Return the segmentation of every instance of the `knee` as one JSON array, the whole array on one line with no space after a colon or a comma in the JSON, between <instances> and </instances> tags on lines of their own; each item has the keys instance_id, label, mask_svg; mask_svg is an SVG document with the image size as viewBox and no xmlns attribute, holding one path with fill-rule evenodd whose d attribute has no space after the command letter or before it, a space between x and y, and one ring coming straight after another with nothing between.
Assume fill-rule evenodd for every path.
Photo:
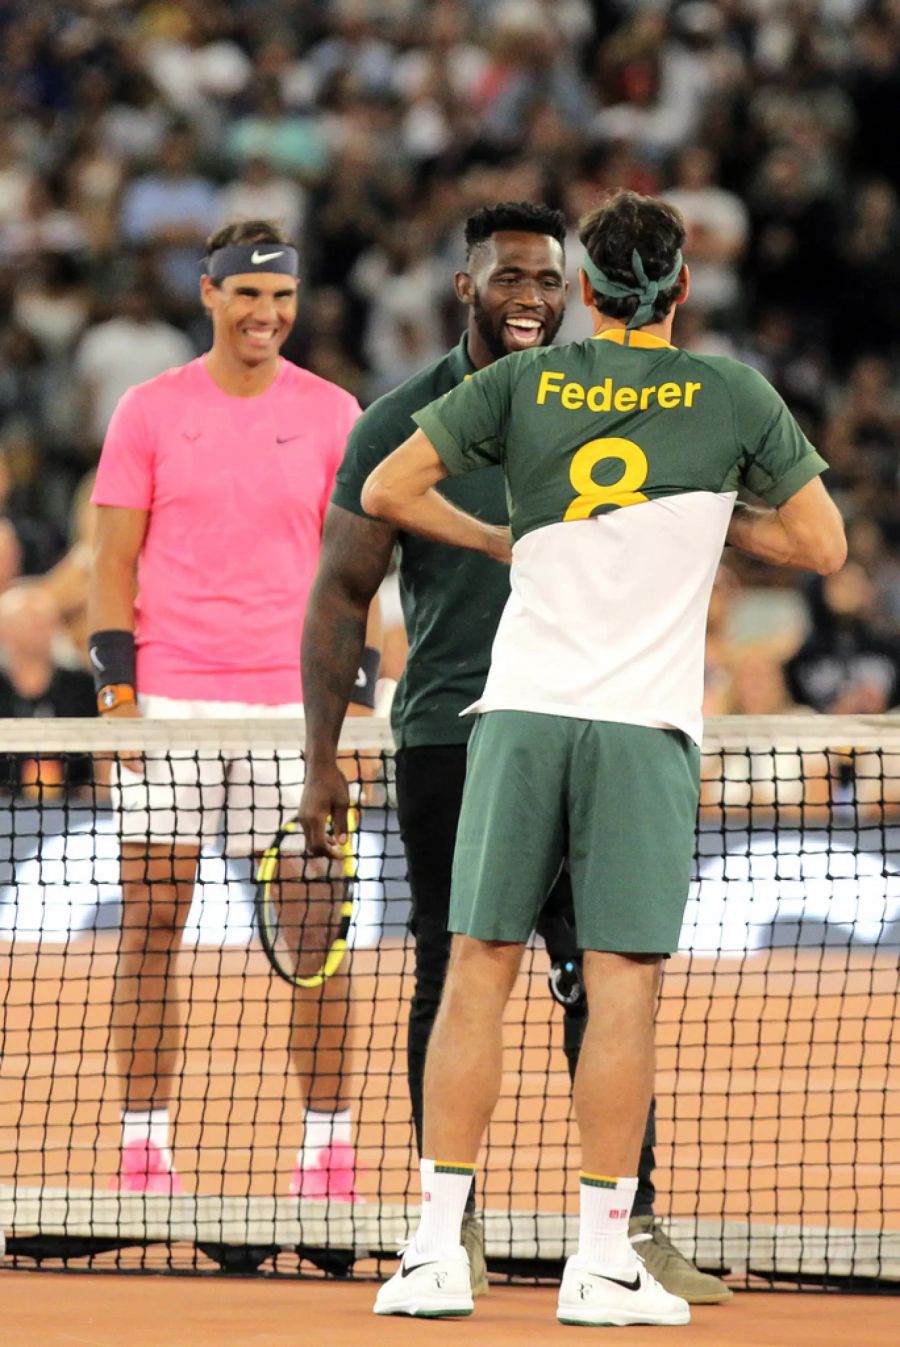
<instances>
[{"instance_id":1,"label":"knee","mask_svg":"<svg viewBox=\"0 0 900 1347\"><path fill-rule=\"evenodd\" d=\"M591 1014L599 1010L607 1014L626 1005L630 1016L636 1014L643 1008L654 1019L663 959L661 955L585 951L583 969L588 1004Z\"/></svg>"},{"instance_id":2,"label":"knee","mask_svg":"<svg viewBox=\"0 0 900 1347\"><path fill-rule=\"evenodd\" d=\"M194 848L178 847L169 850L155 846L144 847L127 843L123 848L121 871L123 900L122 947L134 950L158 949L164 951L178 945L186 922L193 894L198 856Z\"/></svg>"},{"instance_id":3,"label":"knee","mask_svg":"<svg viewBox=\"0 0 900 1347\"><path fill-rule=\"evenodd\" d=\"M165 951L174 948L180 941L187 914L183 904L167 899L129 901L127 895L124 900L121 934L121 944L124 949Z\"/></svg>"},{"instance_id":4,"label":"knee","mask_svg":"<svg viewBox=\"0 0 900 1347\"><path fill-rule=\"evenodd\" d=\"M470 1011L480 1017L494 1013L502 1014L517 974L524 946L481 941L471 937L457 935L453 939L449 964L441 1003L457 1013Z\"/></svg>"},{"instance_id":5,"label":"knee","mask_svg":"<svg viewBox=\"0 0 900 1347\"><path fill-rule=\"evenodd\" d=\"M440 1039L443 1044L452 1043L457 1051L461 1044L465 1045L464 1052L476 1055L488 1044L498 1040L502 1030L505 1002L501 999L485 995L482 987L476 981L470 981L464 976L448 977L429 1038L429 1055L433 1041Z\"/></svg>"}]
</instances>

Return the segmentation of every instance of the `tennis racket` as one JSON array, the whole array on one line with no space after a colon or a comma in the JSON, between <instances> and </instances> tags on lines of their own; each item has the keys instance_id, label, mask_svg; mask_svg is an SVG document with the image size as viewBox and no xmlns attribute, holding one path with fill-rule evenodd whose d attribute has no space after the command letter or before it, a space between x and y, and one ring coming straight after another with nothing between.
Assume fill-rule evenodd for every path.
<instances>
[{"instance_id":1,"label":"tennis racket","mask_svg":"<svg viewBox=\"0 0 900 1347\"><path fill-rule=\"evenodd\" d=\"M255 910L261 943L274 972L293 987L318 988L338 970L344 958L353 910L353 887L356 877L356 841L359 817L356 809L348 811L348 837L339 862L324 862L306 857L302 828L296 819L285 822L260 858L256 875ZM335 888L343 884L343 896L336 899ZM316 947L320 950L319 961L309 956Z\"/></svg>"}]
</instances>

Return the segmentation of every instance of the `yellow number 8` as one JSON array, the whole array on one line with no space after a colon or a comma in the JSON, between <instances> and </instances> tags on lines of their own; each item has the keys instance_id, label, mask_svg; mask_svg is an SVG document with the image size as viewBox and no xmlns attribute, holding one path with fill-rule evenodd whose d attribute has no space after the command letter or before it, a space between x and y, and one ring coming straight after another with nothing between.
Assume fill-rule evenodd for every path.
<instances>
[{"instance_id":1,"label":"yellow number 8","mask_svg":"<svg viewBox=\"0 0 900 1347\"><path fill-rule=\"evenodd\" d=\"M570 482L578 494L568 507L563 518L566 522L589 518L599 506L624 507L644 502L648 499L639 489L646 481L649 471L648 460L643 450L632 440L616 437L593 439L582 446L573 457L570 467ZM619 459L623 465L623 471L618 481L605 485L595 483L592 472L598 463L609 458Z\"/></svg>"}]
</instances>

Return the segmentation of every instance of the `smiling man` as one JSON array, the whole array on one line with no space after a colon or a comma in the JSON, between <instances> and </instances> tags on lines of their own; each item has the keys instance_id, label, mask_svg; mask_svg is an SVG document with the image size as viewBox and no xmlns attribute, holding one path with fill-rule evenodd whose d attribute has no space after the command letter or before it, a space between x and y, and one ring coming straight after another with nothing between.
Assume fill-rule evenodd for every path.
<instances>
[{"instance_id":1,"label":"smiling man","mask_svg":"<svg viewBox=\"0 0 900 1347\"><path fill-rule=\"evenodd\" d=\"M346 391L282 359L279 352L297 316L297 251L273 224L260 221L228 225L210 239L200 295L213 324L213 345L206 355L127 391L111 419L92 497L99 508L89 608L99 708L103 715L164 717L289 716L302 714L300 639L308 595L318 558L323 518L347 436L361 409ZM142 775L120 764L115 790L122 840L124 920L114 992L113 1043L125 1090L119 1186L129 1191L171 1193L181 1189L170 1152L169 1100L183 1022L172 964L183 937L202 843L222 831L227 855L255 855L268 845L282 819L295 813L303 772L299 753L202 765L199 783L196 762L148 760ZM339 971L318 991L296 990L290 1047L306 1107L304 1139L291 1189L308 1198L355 1199L349 1104L344 1093L347 975ZM353 700L370 707L373 698L359 687Z\"/></svg>"},{"instance_id":2,"label":"smiling man","mask_svg":"<svg viewBox=\"0 0 900 1347\"><path fill-rule=\"evenodd\" d=\"M559 212L527 202L507 202L479 209L465 222L466 268L454 277L455 294L468 311L466 330L456 348L369 407L352 431L325 522L319 572L310 599L302 646L308 765L300 815L311 851L325 856L346 815L347 785L337 765L337 741L363 650L367 610L398 547L402 604L411 649L391 710L397 749L397 800L412 897L410 929L415 939L415 984L408 1026L408 1080L417 1136L421 1138L422 1082L425 1054L447 967L450 869L464 777L469 726L459 712L482 691L490 649L509 589L508 569L475 554L438 546L367 516L359 496L368 474L412 432L417 409L506 355L553 341L565 306L564 254L565 220ZM507 520L503 473L496 469L448 484L449 499L497 525ZM482 1230L471 1195L464 1228L476 1294L486 1289ZM566 1016L567 1053L574 1062L584 1020Z\"/></svg>"},{"instance_id":3,"label":"smiling man","mask_svg":"<svg viewBox=\"0 0 900 1347\"><path fill-rule=\"evenodd\" d=\"M337 740L363 647L367 607L385 574L396 543L404 614L411 649L392 707L398 810L412 897L410 928L415 938L415 981L408 1026L408 1079L417 1137L421 1150L424 1060L446 973L450 947L448 923L452 858L461 804L471 719L460 715L480 694L487 676L491 648L509 591L509 568L475 552L451 549L369 516L360 502L366 476L415 430L415 412L510 355L550 346L559 328L565 307L564 218L559 212L529 202L506 202L479 209L465 222L466 268L455 276L456 297L467 307L467 330L452 352L370 406L353 429L326 519L319 572L311 595L304 632L303 655L308 766L300 816L312 851L326 855L334 843L327 821L334 818L338 832L346 810L347 786L337 766ZM651 1106L640 1157L631 1235L647 1264L669 1289L702 1303L727 1301L732 1293L719 1279L701 1272L673 1247L654 1214L654 1114ZM579 980L570 981L568 970L578 966L569 875L561 872L537 921L553 967L554 995L565 1005L564 1040L570 1071L574 1072L586 1018ZM493 466L473 475L445 479L439 488L450 502L491 525L505 525L508 517L502 469ZM483 1232L470 1190L462 1230L475 1295L486 1289Z\"/></svg>"}]
</instances>

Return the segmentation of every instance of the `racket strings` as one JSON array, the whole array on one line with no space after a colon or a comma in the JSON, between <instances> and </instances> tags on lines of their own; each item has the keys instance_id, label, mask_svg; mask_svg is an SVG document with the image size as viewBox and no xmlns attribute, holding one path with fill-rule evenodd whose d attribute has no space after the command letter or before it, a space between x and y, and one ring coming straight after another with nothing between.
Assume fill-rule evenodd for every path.
<instances>
[{"instance_id":1,"label":"racket strings","mask_svg":"<svg viewBox=\"0 0 900 1347\"><path fill-rule=\"evenodd\" d=\"M342 857L333 860L305 856L302 833L297 824L287 824L261 859L257 876L257 911L262 944L276 972L285 980L299 986L318 987L338 969L345 955L352 910L352 888L356 873L355 843L356 811L350 819L352 830Z\"/></svg>"}]
</instances>

